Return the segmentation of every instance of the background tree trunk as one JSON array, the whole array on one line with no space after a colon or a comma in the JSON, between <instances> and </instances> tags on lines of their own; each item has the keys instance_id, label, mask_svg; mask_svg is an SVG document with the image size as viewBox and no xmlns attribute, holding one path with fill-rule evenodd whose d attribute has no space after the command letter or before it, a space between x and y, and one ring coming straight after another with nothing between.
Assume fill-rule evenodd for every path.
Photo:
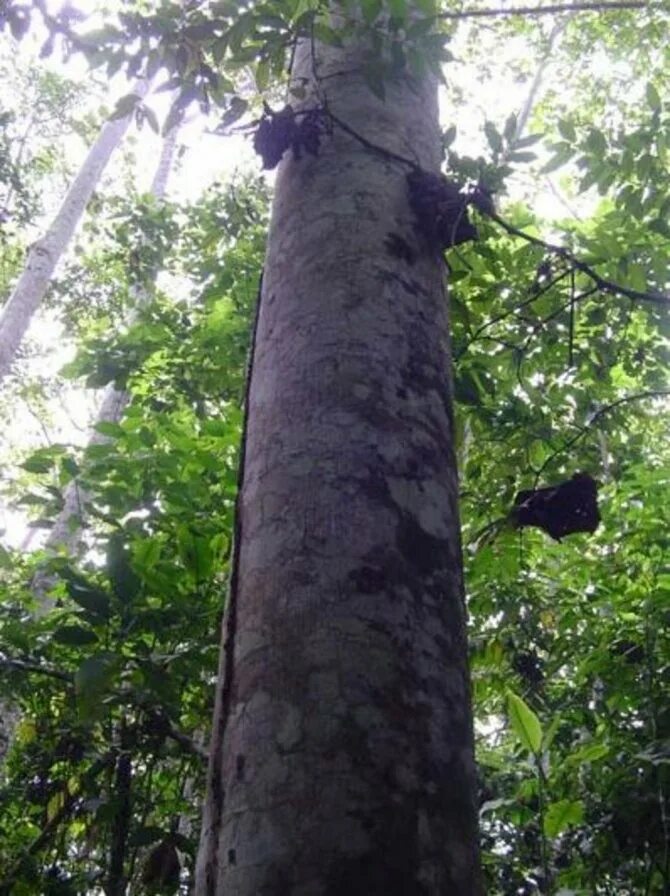
<instances>
[{"instance_id":1,"label":"background tree trunk","mask_svg":"<svg viewBox=\"0 0 670 896\"><path fill-rule=\"evenodd\" d=\"M56 216L44 236L35 242L29 251L25 267L15 287L0 314L0 380L8 373L33 315L43 299L58 261L68 245L90 198L112 154L124 136L133 117L132 113L122 118L106 122L70 187ZM140 97L145 96L149 85L145 79L134 84L131 92Z\"/></svg>"},{"instance_id":2,"label":"background tree trunk","mask_svg":"<svg viewBox=\"0 0 670 896\"><path fill-rule=\"evenodd\" d=\"M46 540L45 547L49 553L62 552L74 556L77 552L82 539L83 510L89 497L76 479L69 483L64 493L64 504ZM155 200L162 200L166 193L169 176L174 160L179 126L178 122L165 137L150 191ZM126 391L118 390L111 383L105 391L98 413L96 422L117 422L121 419L130 396ZM0 700L0 766L4 761L5 755L10 747L12 736L20 717L16 707ZM52 608L52 602L47 595L54 583L54 577L42 567L36 572L32 582L32 589L38 599L39 605L38 613L43 614ZM151 294L147 288L135 290L135 307L139 308L148 302ZM88 445L102 444L107 437L93 429Z\"/></svg>"},{"instance_id":3,"label":"background tree trunk","mask_svg":"<svg viewBox=\"0 0 670 896\"><path fill-rule=\"evenodd\" d=\"M309 896L476 896L480 891L474 797L474 773L450 385L450 358L443 262L417 237L407 199L406 166L374 152L337 127L315 157L284 158L278 176L251 374L242 488L238 511L238 550L224 632L196 891L201 896ZM319 50L319 73L332 113L368 140L436 172L440 163L436 91L434 83L388 85L386 102L376 99L363 80L356 50ZM297 79L314 74L308 46L297 61ZM399 236L412 255L401 260L387 247Z\"/></svg>"},{"instance_id":4,"label":"background tree trunk","mask_svg":"<svg viewBox=\"0 0 670 896\"><path fill-rule=\"evenodd\" d=\"M64 504L46 541L46 546L49 551L60 550L72 554L76 553L82 536L81 526L83 509L88 500L88 496L75 478L67 487L64 494ZM174 162L180 123L176 123L165 137L156 169L149 192L157 202L165 197L169 176ZM112 382L106 388L100 405L95 423L111 422L115 423L120 421L130 398L129 393L124 390L117 390ZM137 315L137 311L148 303L153 293L148 284L144 287L136 287L131 290L134 301L128 323L132 323ZM94 429L90 434L89 445L101 444L107 441L107 437ZM43 598L45 588L38 588Z\"/></svg>"}]
</instances>

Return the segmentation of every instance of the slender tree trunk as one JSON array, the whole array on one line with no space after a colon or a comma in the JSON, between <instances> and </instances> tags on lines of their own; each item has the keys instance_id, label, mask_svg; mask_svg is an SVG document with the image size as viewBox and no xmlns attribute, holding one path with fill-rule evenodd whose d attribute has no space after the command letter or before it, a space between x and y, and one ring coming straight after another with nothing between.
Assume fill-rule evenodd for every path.
<instances>
[{"instance_id":1,"label":"slender tree trunk","mask_svg":"<svg viewBox=\"0 0 670 896\"><path fill-rule=\"evenodd\" d=\"M64 494L64 503L44 546L51 552L60 551L74 556L80 546L82 535L83 509L88 501L88 495L75 478L67 487ZM151 193L158 201L165 196L169 176L174 160L178 131L178 124L166 135L151 187ZM117 390L111 384L106 390L97 415L97 422L119 422L129 399L128 392ZM0 700L0 767L11 743L12 736L20 717L17 706ZM38 613L46 613L52 604L47 595L53 584L53 577L43 568L36 572L32 582L32 588L39 601ZM149 291L140 288L135 295L135 306L139 307L148 301ZM100 444L107 440L104 435L94 430L88 444Z\"/></svg>"},{"instance_id":2,"label":"slender tree trunk","mask_svg":"<svg viewBox=\"0 0 670 896\"><path fill-rule=\"evenodd\" d=\"M83 508L87 502L88 497L77 481L73 480L65 490L64 505L55 522L46 543L47 549L64 549L69 553L75 552L81 540L81 525ZM179 126L175 125L164 139L161 152L150 190L152 196L157 200L164 199L170 172L174 162ZM125 390L117 390L111 383L105 391L98 413L96 423L107 422L119 422L130 398ZM148 303L151 293L147 288L142 287L135 289L133 308L138 309ZM89 440L90 445L103 444L108 438L94 429ZM134 310L131 314L131 321L134 316Z\"/></svg>"},{"instance_id":3,"label":"slender tree trunk","mask_svg":"<svg viewBox=\"0 0 670 896\"><path fill-rule=\"evenodd\" d=\"M406 196L406 166L376 153L338 127L323 141L318 157L285 158L279 170L250 378L242 488L238 502L237 543L224 631L196 887L197 896L475 896L480 893L474 795L474 771L450 383L450 354L443 264L417 235ZM436 91L433 83L388 85L386 103L375 98L360 77L357 52L319 49L319 71L331 111L362 137L437 172L440 163ZM314 74L310 50L304 46L297 62L297 79ZM403 258L389 248L405 242Z\"/></svg>"},{"instance_id":4,"label":"slender tree trunk","mask_svg":"<svg viewBox=\"0 0 670 896\"><path fill-rule=\"evenodd\" d=\"M32 317L44 297L57 263L68 245L90 198L113 152L119 144L128 128L132 118L131 113L123 118L106 122L68 191L58 212L44 236L35 242L30 249L25 267L11 295L0 312L0 379L4 378L10 369ZM134 84L132 92L141 97L145 96L149 85L145 79Z\"/></svg>"}]
</instances>

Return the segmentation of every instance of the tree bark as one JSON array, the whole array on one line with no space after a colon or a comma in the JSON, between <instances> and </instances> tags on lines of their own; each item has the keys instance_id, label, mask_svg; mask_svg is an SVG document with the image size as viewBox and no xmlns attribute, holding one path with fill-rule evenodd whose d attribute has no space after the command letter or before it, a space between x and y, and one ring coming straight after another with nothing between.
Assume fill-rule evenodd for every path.
<instances>
[{"instance_id":1,"label":"tree bark","mask_svg":"<svg viewBox=\"0 0 670 896\"><path fill-rule=\"evenodd\" d=\"M0 312L0 380L6 376L10 369L33 315L43 299L58 261L67 247L92 194L113 152L122 139L133 117L131 113L123 118L109 121L105 124L68 191L58 212L46 233L32 245L23 271L11 295ZM133 85L132 93L142 97L146 94L149 84L145 79Z\"/></svg>"},{"instance_id":2,"label":"tree bark","mask_svg":"<svg viewBox=\"0 0 670 896\"><path fill-rule=\"evenodd\" d=\"M474 793L474 767L451 400L449 340L443 262L417 235L407 199L406 165L371 150L337 126L314 157L284 158L278 176L250 379L235 562L224 629L196 889L198 896L472 896L480 893ZM436 89L433 83L387 85L386 102L376 99L362 80L357 50L319 49L318 67L331 112L366 140L438 172L440 160ZM305 46L298 54L296 78L313 78L313 56ZM409 251L401 258L390 247L400 239Z\"/></svg>"}]
</instances>

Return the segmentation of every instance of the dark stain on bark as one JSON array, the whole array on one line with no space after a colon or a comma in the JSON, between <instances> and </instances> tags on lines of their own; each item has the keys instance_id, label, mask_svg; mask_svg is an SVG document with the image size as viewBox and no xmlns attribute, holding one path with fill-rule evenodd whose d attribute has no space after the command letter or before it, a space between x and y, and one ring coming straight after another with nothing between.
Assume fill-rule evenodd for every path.
<instances>
[{"instance_id":1,"label":"dark stain on bark","mask_svg":"<svg viewBox=\"0 0 670 896\"><path fill-rule=\"evenodd\" d=\"M238 754L236 757L236 775L237 779L241 781L244 780L245 764L245 756L242 754Z\"/></svg>"},{"instance_id":2,"label":"dark stain on bark","mask_svg":"<svg viewBox=\"0 0 670 896\"><path fill-rule=\"evenodd\" d=\"M362 566L350 572L348 577L358 592L365 594L373 594L383 590L386 585L387 581L386 575L383 569L369 566Z\"/></svg>"},{"instance_id":3,"label":"dark stain on bark","mask_svg":"<svg viewBox=\"0 0 670 896\"><path fill-rule=\"evenodd\" d=\"M405 277L392 271L383 270L379 272L379 277L382 281L398 283L405 292L413 296L427 296L428 294L424 286L417 279Z\"/></svg>"},{"instance_id":4,"label":"dark stain on bark","mask_svg":"<svg viewBox=\"0 0 670 896\"><path fill-rule=\"evenodd\" d=\"M233 866L236 865L236 853L235 849L229 849L227 854L228 860L229 865Z\"/></svg>"},{"instance_id":5,"label":"dark stain on bark","mask_svg":"<svg viewBox=\"0 0 670 896\"><path fill-rule=\"evenodd\" d=\"M420 861L418 843L418 809L415 797L407 797L385 802L370 810L351 814L366 831L372 842L371 849L358 856L340 855L332 859L327 868L324 892L325 896L429 896L429 890L418 879Z\"/></svg>"},{"instance_id":6,"label":"dark stain on bark","mask_svg":"<svg viewBox=\"0 0 670 896\"><path fill-rule=\"evenodd\" d=\"M424 530L412 514L403 511L400 517L397 527L396 538L398 549L405 559L408 565L422 574L429 574L438 570L442 570L450 565L450 544L447 539L434 536Z\"/></svg>"},{"instance_id":7,"label":"dark stain on bark","mask_svg":"<svg viewBox=\"0 0 670 896\"><path fill-rule=\"evenodd\" d=\"M413 265L416 259L415 253L410 245L400 234L393 232L389 232L386 237L384 244L386 250L389 255L404 261L409 265Z\"/></svg>"}]
</instances>

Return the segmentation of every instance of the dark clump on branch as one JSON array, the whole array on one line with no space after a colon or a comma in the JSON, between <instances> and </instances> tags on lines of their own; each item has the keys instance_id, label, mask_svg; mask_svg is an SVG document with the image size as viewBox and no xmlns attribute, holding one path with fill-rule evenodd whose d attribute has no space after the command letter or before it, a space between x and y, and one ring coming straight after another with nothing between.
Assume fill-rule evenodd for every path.
<instances>
[{"instance_id":1,"label":"dark clump on branch","mask_svg":"<svg viewBox=\"0 0 670 896\"><path fill-rule=\"evenodd\" d=\"M296 113L291 106L287 105L283 109L276 112L266 106L264 113L257 127L254 137L254 150L262 157L264 169L274 169L289 148L293 151L294 159L299 160L304 152L316 156L319 150L321 137L326 129L326 120L323 110L318 108Z\"/></svg>"},{"instance_id":2,"label":"dark clump on branch","mask_svg":"<svg viewBox=\"0 0 670 896\"><path fill-rule=\"evenodd\" d=\"M472 198L462 192L459 186L442 175L415 169L407 175L410 205L415 217L417 228L434 248L441 251L464 242L477 239L479 233L469 219L467 207Z\"/></svg>"},{"instance_id":3,"label":"dark clump on branch","mask_svg":"<svg viewBox=\"0 0 670 896\"><path fill-rule=\"evenodd\" d=\"M600 517L597 504L597 482L587 473L575 473L572 478L555 486L522 491L517 494L509 517L512 523L518 528L533 526L541 529L559 542L562 537L573 533L584 532L593 533L600 522Z\"/></svg>"}]
</instances>

